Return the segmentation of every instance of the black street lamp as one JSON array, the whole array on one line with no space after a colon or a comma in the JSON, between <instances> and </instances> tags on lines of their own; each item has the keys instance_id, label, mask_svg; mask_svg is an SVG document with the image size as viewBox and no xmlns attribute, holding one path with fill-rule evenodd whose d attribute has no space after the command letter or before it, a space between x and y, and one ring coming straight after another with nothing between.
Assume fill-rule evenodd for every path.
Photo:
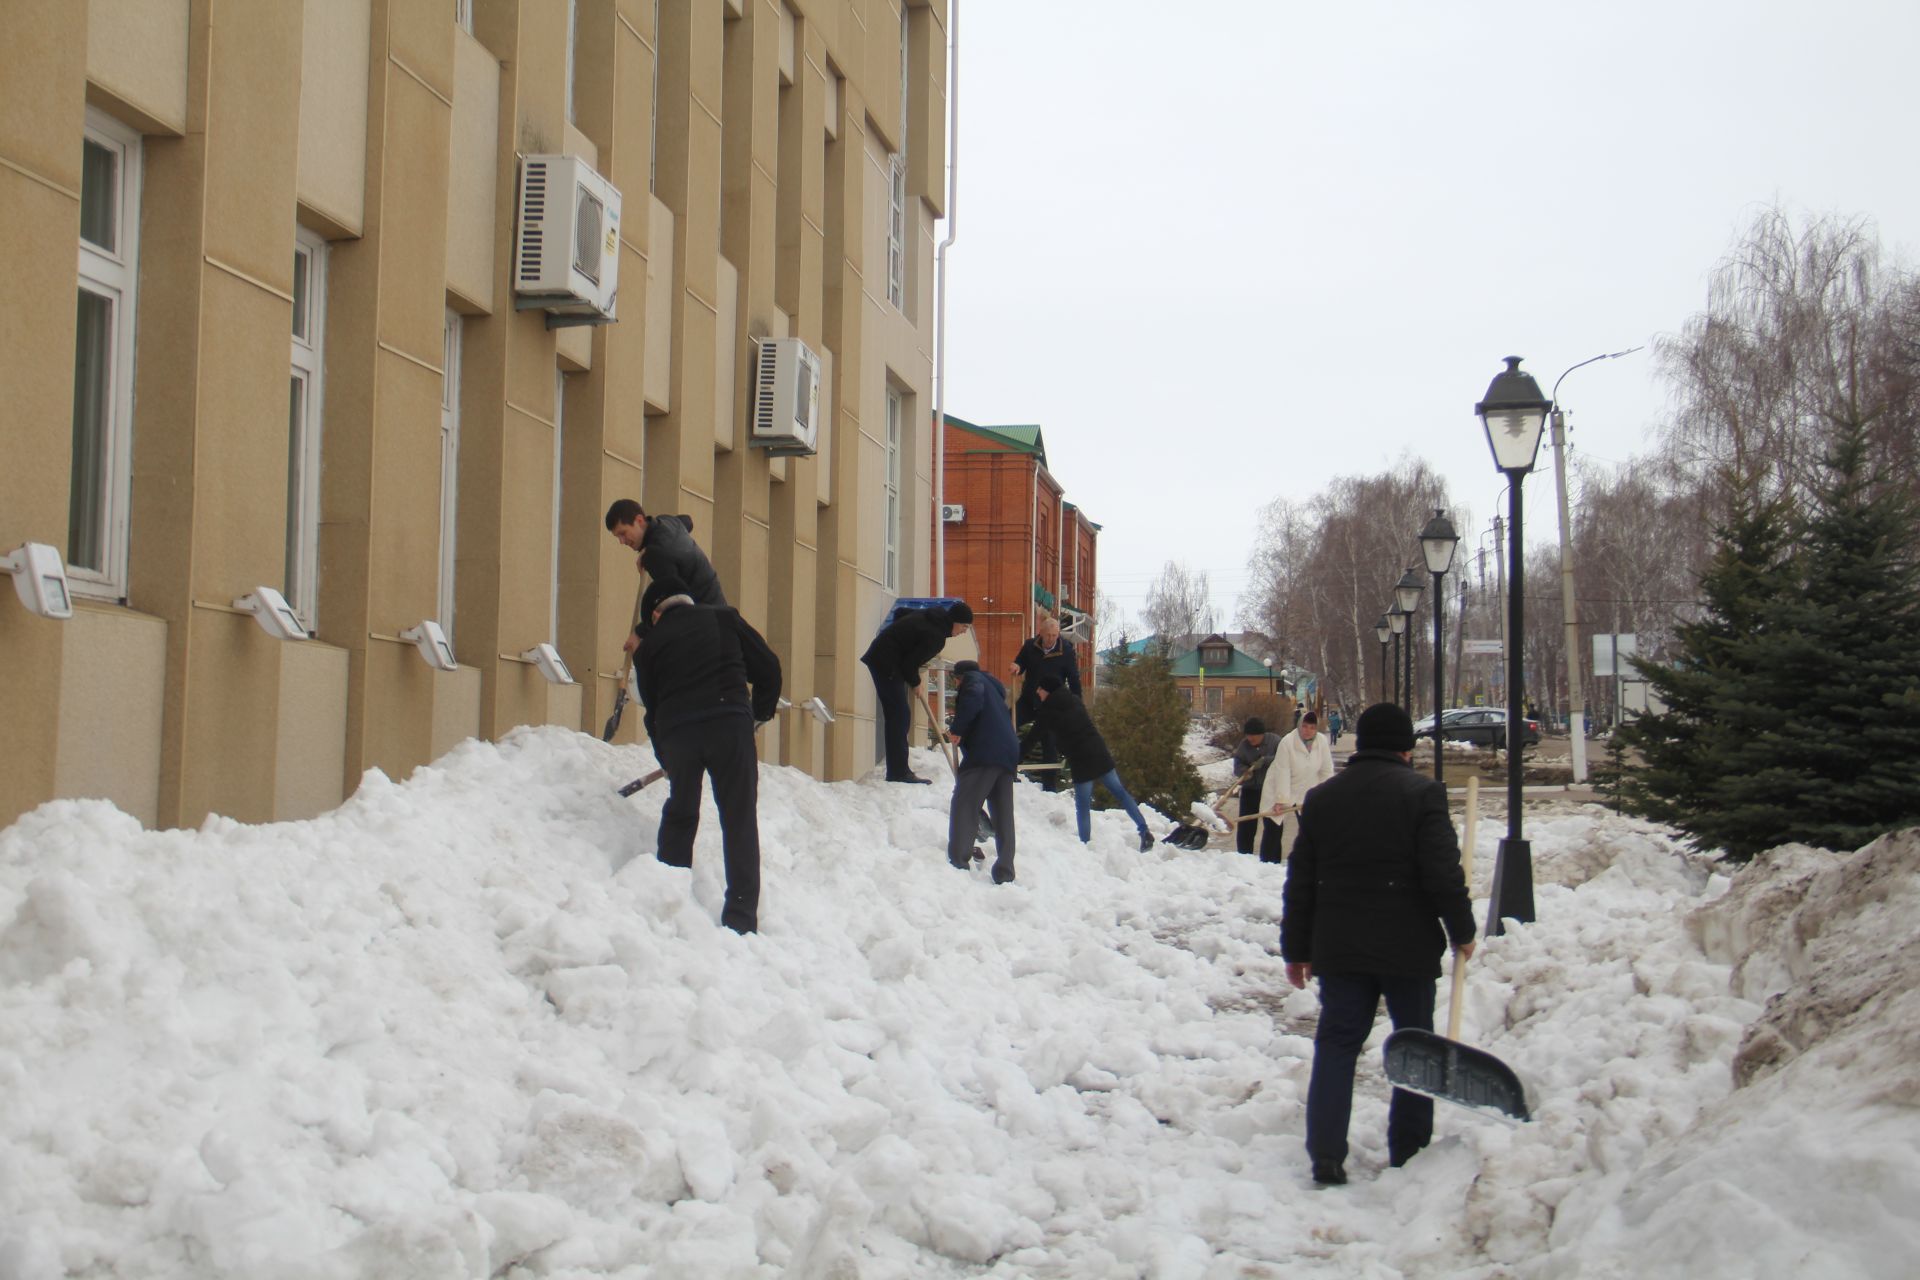
<instances>
[{"instance_id":1,"label":"black street lamp","mask_svg":"<svg viewBox=\"0 0 1920 1280\"><path fill-rule=\"evenodd\" d=\"M1417 570L1409 568L1395 586L1394 592L1398 606L1406 617L1409 629L1405 644L1405 670L1403 686L1405 693L1405 708L1411 716L1415 708L1413 668L1414 635L1410 628L1425 584Z\"/></svg>"},{"instance_id":2,"label":"black street lamp","mask_svg":"<svg viewBox=\"0 0 1920 1280\"><path fill-rule=\"evenodd\" d=\"M1375 634L1380 645L1381 667L1381 700L1385 701L1388 685L1387 665L1389 644L1391 637L1391 629L1387 618L1384 614L1378 619L1375 629Z\"/></svg>"},{"instance_id":3,"label":"black street lamp","mask_svg":"<svg viewBox=\"0 0 1920 1280\"><path fill-rule=\"evenodd\" d=\"M1388 609L1387 618L1393 636L1394 648L1393 664L1394 676L1393 702L1404 707L1405 700L1401 678L1402 674L1402 656L1403 636L1407 629L1408 616L1406 612L1401 610L1396 602Z\"/></svg>"},{"instance_id":4,"label":"black street lamp","mask_svg":"<svg viewBox=\"0 0 1920 1280\"><path fill-rule=\"evenodd\" d=\"M1506 744L1508 755L1508 834L1499 846L1486 930L1490 936L1502 933L1506 917L1528 924L1535 919L1530 846L1522 837L1522 788L1523 700L1524 542L1522 520L1522 481L1534 465L1550 405L1531 376L1520 371L1521 357L1506 357L1507 368L1495 376L1475 411L1482 419L1496 467L1507 475L1509 496L1508 543L1509 549Z\"/></svg>"},{"instance_id":5,"label":"black street lamp","mask_svg":"<svg viewBox=\"0 0 1920 1280\"><path fill-rule=\"evenodd\" d=\"M1444 756L1440 727L1444 692L1443 593L1441 580L1448 571L1459 539L1455 529L1440 509L1436 509L1433 517L1421 531L1420 541L1429 572L1433 577L1434 597L1433 617L1434 629L1434 778L1444 783Z\"/></svg>"},{"instance_id":6,"label":"black street lamp","mask_svg":"<svg viewBox=\"0 0 1920 1280\"><path fill-rule=\"evenodd\" d=\"M1269 679L1269 694L1271 699L1277 696L1277 690L1274 683L1273 665L1273 659L1269 657L1263 660Z\"/></svg>"}]
</instances>

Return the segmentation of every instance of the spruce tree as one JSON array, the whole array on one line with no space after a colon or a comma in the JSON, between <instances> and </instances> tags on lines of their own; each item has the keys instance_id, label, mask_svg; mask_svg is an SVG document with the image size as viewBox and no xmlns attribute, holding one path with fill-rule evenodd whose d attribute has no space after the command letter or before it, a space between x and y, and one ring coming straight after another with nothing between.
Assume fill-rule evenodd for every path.
<instances>
[{"instance_id":1,"label":"spruce tree","mask_svg":"<svg viewBox=\"0 0 1920 1280\"><path fill-rule=\"evenodd\" d=\"M1762 654L1796 589L1787 549L1793 530L1784 502L1763 496L1753 484L1735 484L1725 519L1714 529L1714 554L1699 584L1706 611L1699 620L1678 627L1678 657L1671 665L1644 664L1640 669L1665 709L1628 722L1615 735L1641 758L1621 784L1620 802L1630 811L1679 827L1702 848L1720 848L1741 859L1751 856L1749 825L1765 829L1781 817L1776 813L1724 814L1722 791L1744 736L1772 730L1777 720L1763 698L1765 683L1756 679ZM1762 838L1760 848L1779 842Z\"/></svg>"},{"instance_id":2,"label":"spruce tree","mask_svg":"<svg viewBox=\"0 0 1920 1280\"><path fill-rule=\"evenodd\" d=\"M1199 777L1184 748L1189 719L1166 658L1150 653L1125 658L1103 671L1100 689L1092 709L1098 727L1108 745L1121 778L1135 799L1181 818L1204 792Z\"/></svg>"}]
</instances>

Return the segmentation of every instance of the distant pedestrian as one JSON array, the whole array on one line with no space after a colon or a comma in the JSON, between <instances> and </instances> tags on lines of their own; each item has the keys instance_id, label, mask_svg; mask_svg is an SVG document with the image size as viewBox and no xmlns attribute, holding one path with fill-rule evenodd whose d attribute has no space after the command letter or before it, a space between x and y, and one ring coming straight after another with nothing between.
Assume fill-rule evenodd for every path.
<instances>
[{"instance_id":1,"label":"distant pedestrian","mask_svg":"<svg viewBox=\"0 0 1920 1280\"><path fill-rule=\"evenodd\" d=\"M1036 721L1052 734L1072 770L1078 836L1083 845L1091 841L1090 815L1093 786L1105 786L1136 825L1141 852L1151 851L1156 843L1137 804L1120 779L1113 757L1079 696L1065 688L1059 676L1045 675L1038 680L1035 691L1040 704Z\"/></svg>"},{"instance_id":2,"label":"distant pedestrian","mask_svg":"<svg viewBox=\"0 0 1920 1280\"><path fill-rule=\"evenodd\" d=\"M645 709L645 728L670 785L658 829L657 858L667 865L690 868L699 819L703 775L711 777L722 833L726 890L721 922L739 933L756 932L760 882L755 725L774 717L783 685L779 660L763 639L733 608L697 604L677 579L656 576L642 596L641 642L635 664L638 692Z\"/></svg>"},{"instance_id":3,"label":"distant pedestrian","mask_svg":"<svg viewBox=\"0 0 1920 1280\"><path fill-rule=\"evenodd\" d=\"M1288 980L1297 988L1318 977L1321 1003L1307 1100L1306 1144L1315 1183L1344 1184L1355 1065L1384 997L1393 1027L1432 1030L1436 982L1449 940L1463 963L1474 951L1475 925L1444 786L1412 770L1413 727L1405 710L1384 702L1365 709L1356 723L1356 749L1343 772L1315 789L1303 813L1285 878L1280 942ZM1433 1104L1430 1098L1395 1088L1390 1101L1387 1136L1390 1164L1399 1167L1431 1141Z\"/></svg>"},{"instance_id":4,"label":"distant pedestrian","mask_svg":"<svg viewBox=\"0 0 1920 1280\"><path fill-rule=\"evenodd\" d=\"M1263 823L1251 820L1262 810L1261 793L1268 768L1273 760L1279 744L1279 736L1269 734L1261 717L1250 717L1243 725L1243 739L1232 754L1232 763L1239 786L1238 815L1243 820L1235 823L1235 840L1238 851L1243 854L1255 853L1255 842Z\"/></svg>"},{"instance_id":5,"label":"distant pedestrian","mask_svg":"<svg viewBox=\"0 0 1920 1280\"><path fill-rule=\"evenodd\" d=\"M1021 759L1027 759L1032 748L1038 747L1037 759L1044 764L1061 760L1061 750L1053 735L1038 722L1037 682L1044 676L1057 676L1077 698L1082 692L1077 655L1072 643L1063 637L1058 619L1049 613L1043 613L1038 622L1036 635L1025 641L1009 668L1010 676L1022 679L1022 688L1015 706L1015 722L1027 728L1020 742ZM1059 783L1058 771L1048 770L1042 774L1042 785L1048 790L1057 790Z\"/></svg>"},{"instance_id":6,"label":"distant pedestrian","mask_svg":"<svg viewBox=\"0 0 1920 1280\"><path fill-rule=\"evenodd\" d=\"M1344 718L1339 707L1335 706L1328 713L1327 729L1329 734L1331 746L1337 748L1344 728Z\"/></svg>"},{"instance_id":7,"label":"distant pedestrian","mask_svg":"<svg viewBox=\"0 0 1920 1280\"><path fill-rule=\"evenodd\" d=\"M1318 719L1315 712L1304 712L1297 728L1282 739L1261 791L1262 830L1260 856L1263 862L1282 862L1289 854L1299 831L1300 810L1310 789L1334 775L1332 757L1326 739L1318 737Z\"/></svg>"},{"instance_id":8,"label":"distant pedestrian","mask_svg":"<svg viewBox=\"0 0 1920 1280\"><path fill-rule=\"evenodd\" d=\"M920 669L939 654L949 638L959 636L974 619L969 605L958 601L950 606L904 611L879 631L861 658L872 676L883 724L886 781L925 784L931 780L912 774L908 759L908 743L912 714L910 690L920 689Z\"/></svg>"},{"instance_id":9,"label":"distant pedestrian","mask_svg":"<svg viewBox=\"0 0 1920 1280\"><path fill-rule=\"evenodd\" d=\"M962 748L950 808L947 856L951 865L963 870L970 869L973 842L979 829L979 816L984 802L992 824L997 856L990 873L995 884L1015 880L1014 785L1019 757L1018 740L1005 704L1006 688L972 660L964 660L953 665L959 685L948 739Z\"/></svg>"}]
</instances>

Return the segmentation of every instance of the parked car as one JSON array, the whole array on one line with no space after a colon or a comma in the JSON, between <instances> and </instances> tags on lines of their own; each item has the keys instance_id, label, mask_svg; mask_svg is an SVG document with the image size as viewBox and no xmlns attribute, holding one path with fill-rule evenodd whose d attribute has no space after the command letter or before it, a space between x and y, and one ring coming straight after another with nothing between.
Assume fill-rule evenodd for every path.
<instances>
[{"instance_id":1,"label":"parked car","mask_svg":"<svg viewBox=\"0 0 1920 1280\"><path fill-rule=\"evenodd\" d=\"M1460 741L1498 750L1506 747L1507 712L1500 708L1477 707L1449 710L1442 713L1439 736L1445 741ZM1541 726L1539 720L1522 718L1522 746L1537 746L1541 738ZM1416 736L1434 736L1430 716L1425 722L1425 729L1416 726Z\"/></svg>"}]
</instances>

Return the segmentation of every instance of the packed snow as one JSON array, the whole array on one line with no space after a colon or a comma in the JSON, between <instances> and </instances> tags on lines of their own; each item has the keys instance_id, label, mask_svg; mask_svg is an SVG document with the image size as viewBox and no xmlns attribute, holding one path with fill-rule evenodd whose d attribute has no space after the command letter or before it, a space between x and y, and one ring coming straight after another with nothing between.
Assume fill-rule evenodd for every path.
<instances>
[{"instance_id":1,"label":"packed snow","mask_svg":"<svg viewBox=\"0 0 1920 1280\"><path fill-rule=\"evenodd\" d=\"M614 788L652 767L651 753L549 727L464 745L401 785L372 772L345 806L312 821L151 833L103 802L51 802L0 833L0 1276L312 1280L582 1277L874 1280L884 1277L1906 1277L1920 1254L1920 837L1910 831L1851 854L1791 848L1729 880L1658 827L1589 806L1529 806L1539 921L1485 942L1471 967L1461 1038L1506 1059L1531 1085L1536 1118L1522 1125L1440 1103L1434 1146L1402 1170L1385 1167L1386 1085L1370 1053L1357 1092L1348 1187L1314 1191L1301 1143L1316 998L1286 985L1276 947L1282 870L1224 850L1139 852L1125 816L1098 813L1091 848L1075 840L1071 797L1020 786L1018 882L1003 887L945 864L946 788L819 782L791 769L762 768L763 932L742 938L721 927L718 823L708 801L691 874L651 858L664 783L620 800ZM1475 841L1481 911L1504 822L1491 796Z\"/></svg>"}]
</instances>

